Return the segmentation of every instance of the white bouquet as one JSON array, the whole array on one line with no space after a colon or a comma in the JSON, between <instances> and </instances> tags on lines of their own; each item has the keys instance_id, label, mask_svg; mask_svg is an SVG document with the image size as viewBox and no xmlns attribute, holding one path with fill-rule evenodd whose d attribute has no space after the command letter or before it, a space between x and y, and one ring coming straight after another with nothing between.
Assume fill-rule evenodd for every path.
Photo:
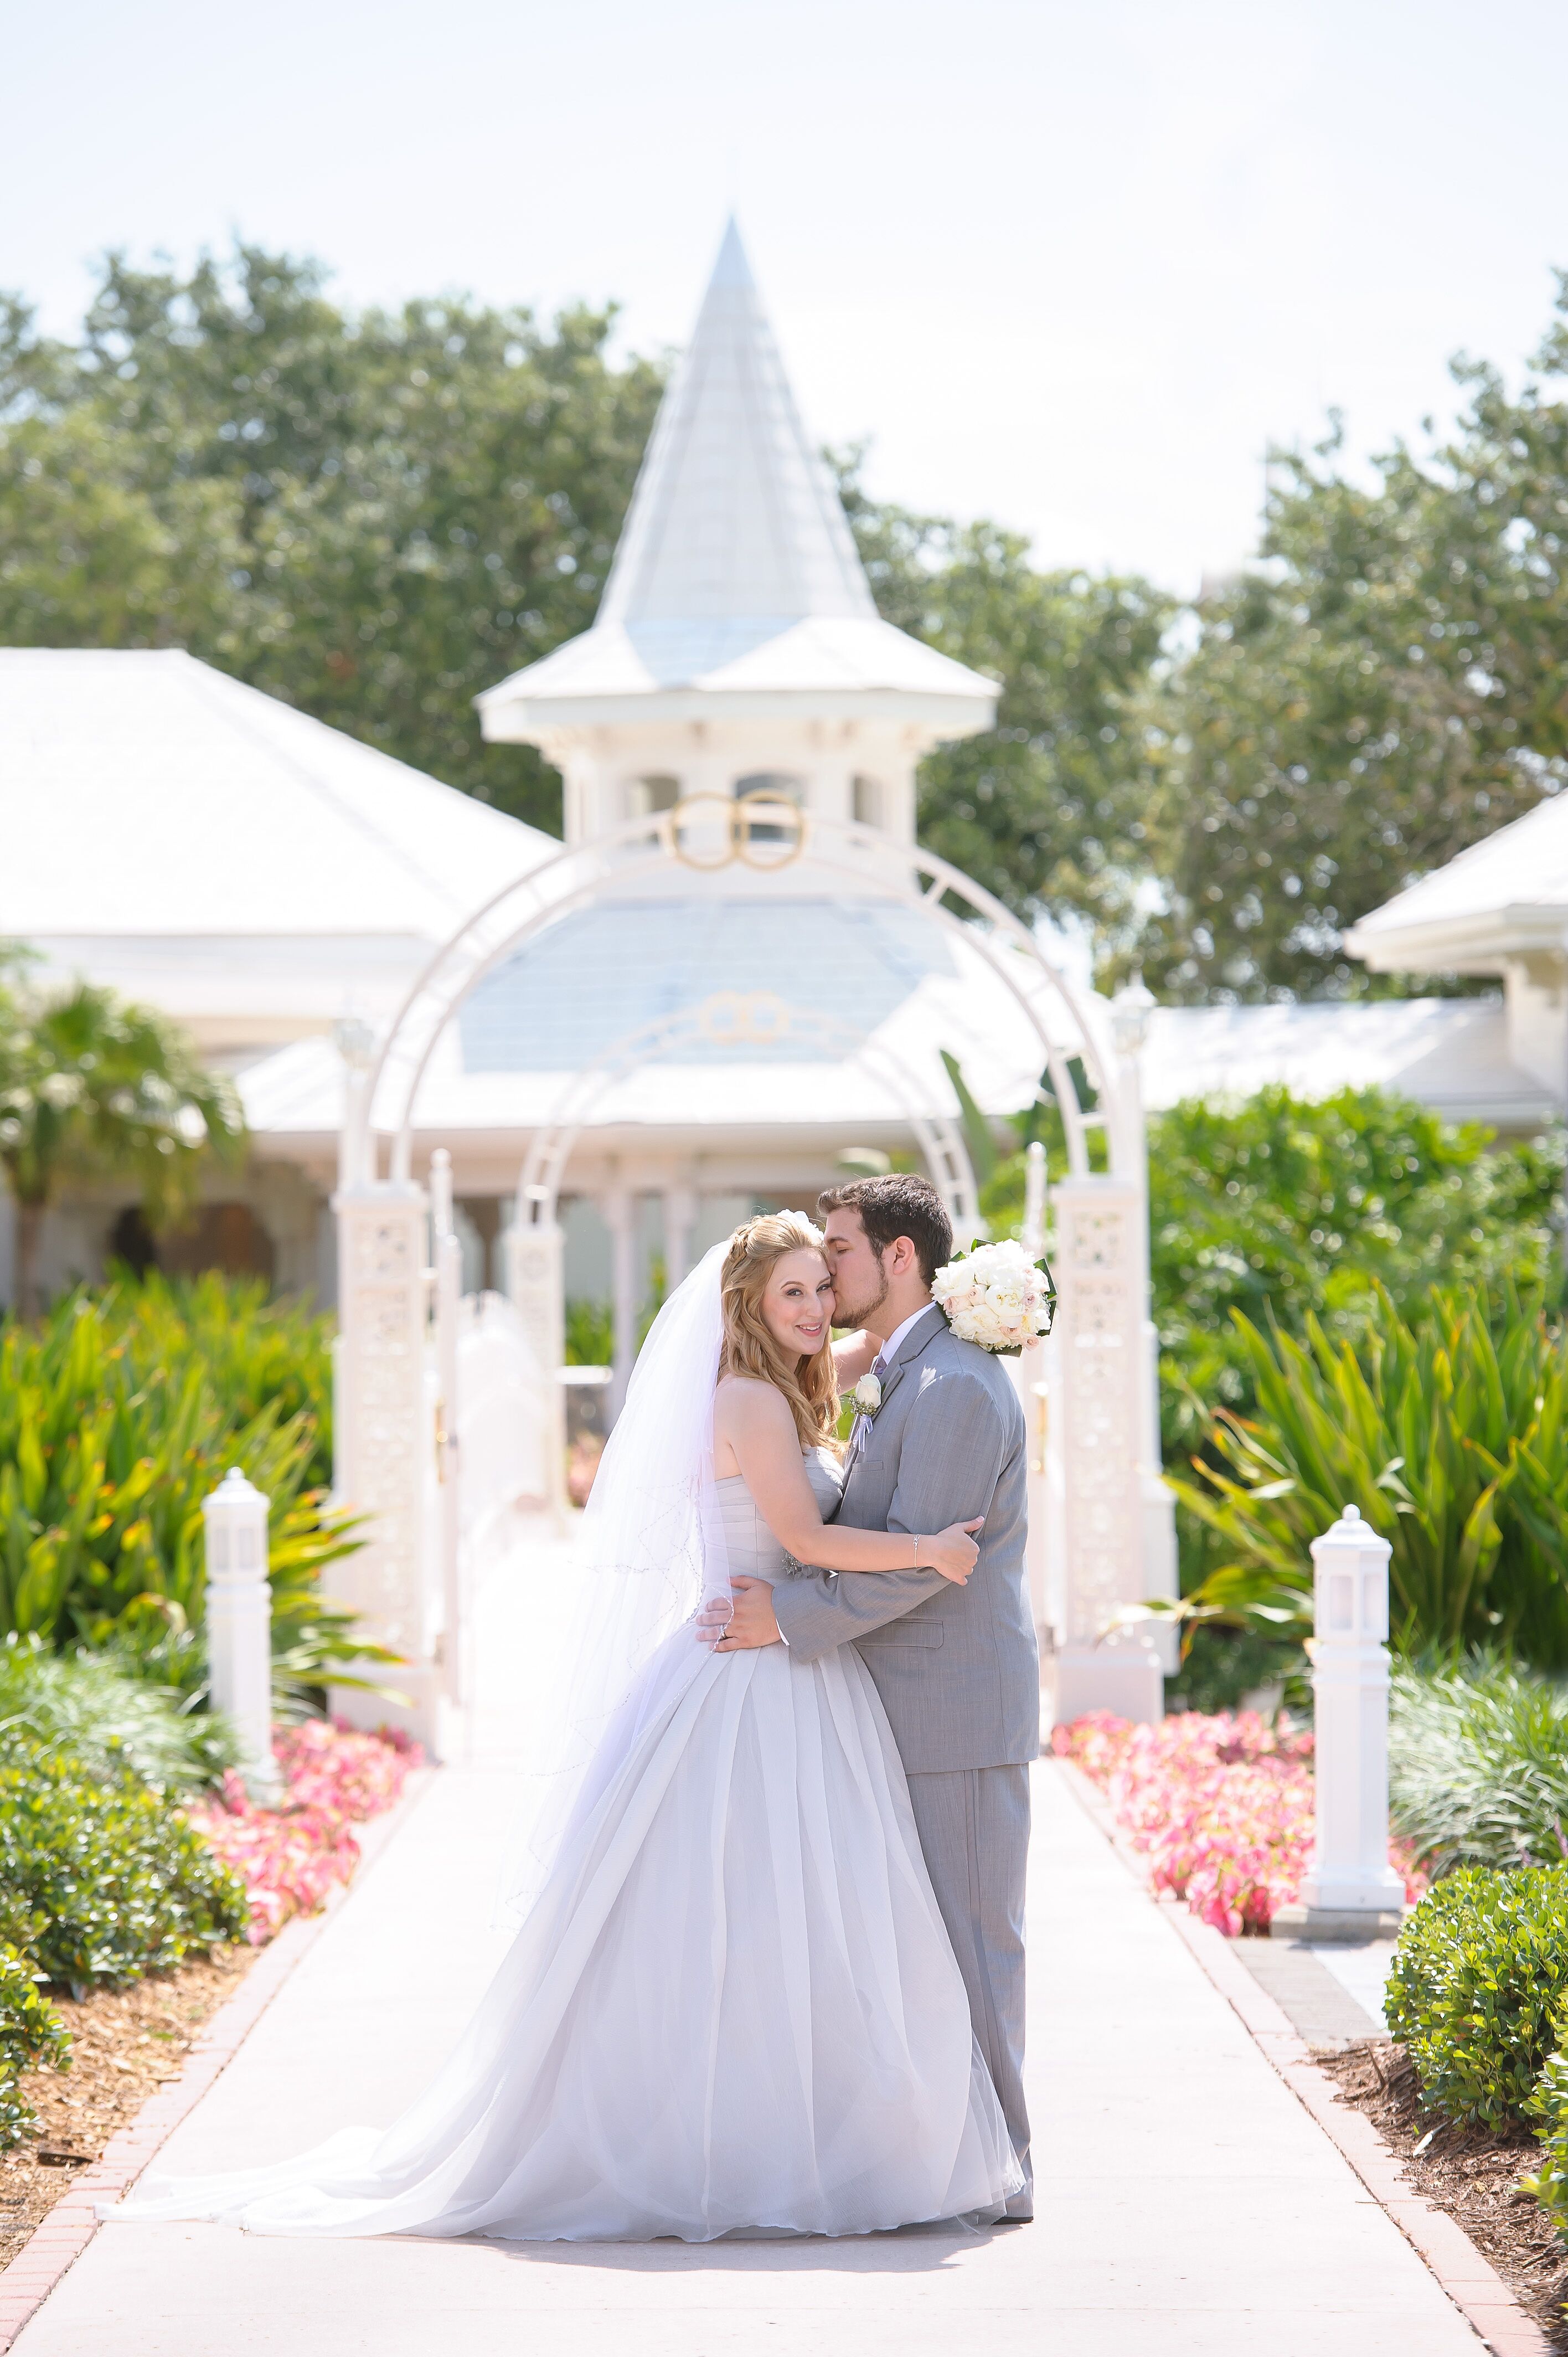
<instances>
[{"instance_id":1,"label":"white bouquet","mask_svg":"<svg viewBox=\"0 0 1568 2357\"><path fill-rule=\"evenodd\" d=\"M977 1244L967 1254L961 1253L936 1273L931 1292L955 1334L994 1354L1015 1355L1026 1343L1050 1331L1057 1297L1047 1265L1031 1259L1022 1244L1013 1242Z\"/></svg>"}]
</instances>

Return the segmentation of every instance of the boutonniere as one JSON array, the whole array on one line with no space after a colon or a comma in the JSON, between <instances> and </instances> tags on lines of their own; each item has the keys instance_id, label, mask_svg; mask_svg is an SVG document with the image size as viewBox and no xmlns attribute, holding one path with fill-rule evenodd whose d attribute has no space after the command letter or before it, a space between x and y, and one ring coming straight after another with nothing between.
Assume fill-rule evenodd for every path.
<instances>
[{"instance_id":1,"label":"boutonniere","mask_svg":"<svg viewBox=\"0 0 1568 2357\"><path fill-rule=\"evenodd\" d=\"M873 1373L867 1373L859 1379L850 1394L850 1402L857 1415L872 1419L880 1408L882 1401L882 1386L879 1379Z\"/></svg>"}]
</instances>

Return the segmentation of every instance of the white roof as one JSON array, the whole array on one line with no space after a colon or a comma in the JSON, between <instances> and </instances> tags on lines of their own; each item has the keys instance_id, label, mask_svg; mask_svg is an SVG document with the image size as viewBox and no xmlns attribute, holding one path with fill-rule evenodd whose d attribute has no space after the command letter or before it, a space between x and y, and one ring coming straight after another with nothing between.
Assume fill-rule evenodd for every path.
<instances>
[{"instance_id":1,"label":"white roof","mask_svg":"<svg viewBox=\"0 0 1568 2357\"><path fill-rule=\"evenodd\" d=\"M0 650L0 935L27 939L103 935L214 937L409 936L439 942L510 874L523 872L560 848L544 835L177 651Z\"/></svg>"},{"instance_id":2,"label":"white roof","mask_svg":"<svg viewBox=\"0 0 1568 2357\"><path fill-rule=\"evenodd\" d=\"M1277 1083L1307 1099L1374 1085L1411 1097L1449 1120L1478 1120L1517 1132L1552 1116L1549 1092L1507 1060L1504 1008L1489 1001L1449 1000L1155 1010L1144 1065L1146 1104L1158 1113L1187 1098L1234 1101ZM897 1140L908 1135L908 1105L880 1067L826 1050L806 1061L795 1048L767 1057L708 1049L694 1057L690 1042L620 1075L593 1103L580 1145L585 1155L768 1150L786 1138ZM540 1062L508 1056L504 998L443 1034L416 1105L414 1129L421 1155L436 1142L515 1166L530 1135L559 1116L574 1078L639 1010L601 988L600 1004L572 1018L595 1035L570 1041L539 1031ZM877 1021L869 965L861 974L857 1012L872 1017L871 1038L897 1059L927 1112L953 1111L940 1049L956 1053L977 1101L991 1114L1015 1114L1030 1100L1038 1074L1038 1043L1009 993L972 948L946 944L908 994ZM313 1039L283 1049L251 1066L239 1079L249 1125L263 1157L327 1160L333 1149L342 1101L342 1066L330 1042ZM1047 1009L1058 1043L1069 1053L1082 1044L1057 1009ZM553 964L533 979L555 996L564 976ZM524 991L514 1010L524 1026L540 1011ZM1020 963L1016 980L1033 996L1032 978Z\"/></svg>"},{"instance_id":3,"label":"white roof","mask_svg":"<svg viewBox=\"0 0 1568 2357\"><path fill-rule=\"evenodd\" d=\"M510 1151L557 1114L580 1071L619 1072L592 1106L591 1134L639 1130L644 1143L706 1149L716 1136L752 1140L799 1128L861 1136L886 1127L907 1135L911 1106L890 1073L900 1071L920 1113L955 1112L941 1049L957 1056L974 1098L989 1114L1014 1114L1031 1100L1045 1060L1037 1034L1014 992L1040 1006L1054 1041L1071 1055L1083 1041L1061 1006L1047 1003L1036 968L1010 950L1002 951L1013 985L998 976L977 947L894 903L779 900L704 907L618 902L561 920L484 982L441 1035L415 1105L414 1132L425 1141L482 1139ZM340 1120L343 1073L335 1048L320 1039L298 1042L252 1064L240 1078L248 1124L264 1152L320 1151ZM768 1050L680 1037L650 1060L620 1071L617 1049L648 1022L757 996L785 999L802 1019L789 1041ZM874 1050L865 1060L843 1035L845 1017ZM839 963L809 953L825 938L838 944ZM809 952L791 959L775 953L781 943Z\"/></svg>"},{"instance_id":4,"label":"white roof","mask_svg":"<svg viewBox=\"0 0 1568 2357\"><path fill-rule=\"evenodd\" d=\"M1526 815L1498 830L1360 920L1346 934L1346 947L1378 971L1449 971L1499 972L1506 959L1537 947L1561 951L1568 920L1568 794L1545 800Z\"/></svg>"},{"instance_id":5,"label":"white roof","mask_svg":"<svg viewBox=\"0 0 1568 2357\"><path fill-rule=\"evenodd\" d=\"M1479 1120L1509 1129L1525 1128L1553 1116L1550 1093L1509 1060L1506 1008L1498 1001L1448 999L1156 1009L1144 1061L1145 1102L1152 1111L1165 1110L1186 1098L1243 1098L1272 1083L1308 1099L1326 1097L1344 1088L1379 1087L1412 1098L1450 1120Z\"/></svg>"},{"instance_id":6,"label":"white roof","mask_svg":"<svg viewBox=\"0 0 1568 2357\"><path fill-rule=\"evenodd\" d=\"M997 685L880 619L832 477L803 427L734 222L729 224L688 350L665 392L594 629L479 697L486 737L511 741L555 723L604 717L635 697L642 713L688 717L691 696L746 698L745 709L766 710L777 696L825 698L822 710L923 711L953 735L990 725Z\"/></svg>"},{"instance_id":7,"label":"white roof","mask_svg":"<svg viewBox=\"0 0 1568 2357\"><path fill-rule=\"evenodd\" d=\"M801 422L734 221L728 224L689 347L670 384L649 444L597 619L603 623L727 621L738 617L875 619L875 604L834 485Z\"/></svg>"}]
</instances>

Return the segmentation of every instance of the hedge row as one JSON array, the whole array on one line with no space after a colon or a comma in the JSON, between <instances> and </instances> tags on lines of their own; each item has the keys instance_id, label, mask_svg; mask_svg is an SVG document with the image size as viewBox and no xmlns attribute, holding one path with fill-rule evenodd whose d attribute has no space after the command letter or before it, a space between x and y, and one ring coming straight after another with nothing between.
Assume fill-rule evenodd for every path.
<instances>
[{"instance_id":1,"label":"hedge row","mask_svg":"<svg viewBox=\"0 0 1568 2357\"><path fill-rule=\"evenodd\" d=\"M0 2150L16 2142L33 2123L16 2089L21 2071L45 2061L64 2064L69 2051L63 2027L41 1991L45 1981L68 1986L80 1996L91 1986L122 1984L178 1964L188 1954L243 1935L251 1911L244 1886L165 1798L127 1770L95 1775L72 1756L11 1732L0 1755Z\"/></svg>"},{"instance_id":2,"label":"hedge row","mask_svg":"<svg viewBox=\"0 0 1568 2357\"><path fill-rule=\"evenodd\" d=\"M1541 2140L1542 2165L1520 2182L1552 2215L1562 2237L1568 2241L1568 1865L1502 1873L1481 1867L1463 1867L1439 1881L1418 1907L1398 1943L1384 2003L1390 2032L1405 2045L1417 2069L1424 2107L1454 2123L1504 2133L1532 2128Z\"/></svg>"}]
</instances>

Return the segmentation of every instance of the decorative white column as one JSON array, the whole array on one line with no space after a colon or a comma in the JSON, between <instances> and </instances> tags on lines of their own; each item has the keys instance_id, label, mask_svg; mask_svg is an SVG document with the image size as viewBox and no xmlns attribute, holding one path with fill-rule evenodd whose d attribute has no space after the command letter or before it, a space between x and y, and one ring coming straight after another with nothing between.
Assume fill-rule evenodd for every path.
<instances>
[{"instance_id":1,"label":"decorative white column","mask_svg":"<svg viewBox=\"0 0 1568 2357\"><path fill-rule=\"evenodd\" d=\"M1061 1599L1056 1663L1056 1724L1100 1708L1150 1724L1163 1717L1163 1680L1158 1656L1142 1631L1112 1631L1119 1607L1144 1602L1146 1594L1141 1483L1143 1396L1139 1227L1143 1213L1142 1189L1125 1178L1088 1177L1065 1178L1054 1188L1058 1302L1051 1400L1053 1472L1059 1467L1061 1559L1056 1583Z\"/></svg>"},{"instance_id":2,"label":"decorative white column","mask_svg":"<svg viewBox=\"0 0 1568 2357\"><path fill-rule=\"evenodd\" d=\"M455 1226L451 1157L446 1148L435 1148L431 1158L430 1181L435 1391L434 1448L437 1496L442 1611L441 1666L443 1692L455 1706L464 1702L465 1614L460 1549L457 1339L462 1285L462 1248Z\"/></svg>"},{"instance_id":3,"label":"decorative white column","mask_svg":"<svg viewBox=\"0 0 1568 2357\"><path fill-rule=\"evenodd\" d=\"M335 1499L339 1505L367 1516L363 1547L334 1566L333 1591L364 1618L366 1634L403 1656L397 1670L371 1673L410 1696L407 1706L358 1688L333 1688L333 1708L358 1725L398 1722L429 1747L436 1747L438 1674L429 1637L434 1568L425 1565L424 1492L433 1438L424 1384L427 1321L426 1198L412 1182L361 1180L340 1189L332 1201L338 1218L339 1345L336 1365Z\"/></svg>"},{"instance_id":4,"label":"decorative white column","mask_svg":"<svg viewBox=\"0 0 1568 2357\"><path fill-rule=\"evenodd\" d=\"M601 1207L612 1241L613 1377L610 1405L612 1424L623 1405L636 1355L636 1200L625 1186L617 1186L603 1198Z\"/></svg>"},{"instance_id":5,"label":"decorative white column","mask_svg":"<svg viewBox=\"0 0 1568 2357\"><path fill-rule=\"evenodd\" d=\"M516 1215L504 1236L507 1291L521 1320L545 1383L542 1443L549 1501L553 1511L563 1514L567 1508L565 1400L562 1378L565 1344L564 1278L564 1237L545 1189L532 1186L520 1194Z\"/></svg>"},{"instance_id":6,"label":"decorative white column","mask_svg":"<svg viewBox=\"0 0 1568 2357\"><path fill-rule=\"evenodd\" d=\"M1315 1570L1315 1636L1310 1644L1315 1697L1315 1847L1298 1907L1278 1910L1271 1929L1279 1936L1322 1940L1370 1939L1397 1930L1404 1910L1404 1883L1388 1859L1388 1567L1391 1549L1350 1504L1331 1529L1311 1544Z\"/></svg>"},{"instance_id":7,"label":"decorative white column","mask_svg":"<svg viewBox=\"0 0 1568 2357\"><path fill-rule=\"evenodd\" d=\"M203 1501L206 1580L205 1623L212 1704L234 1725L242 1746L241 1771L251 1797L270 1804L281 1795L282 1784L271 1747L271 1597L268 1577L268 1501L235 1466Z\"/></svg>"},{"instance_id":8,"label":"decorative white column","mask_svg":"<svg viewBox=\"0 0 1568 2357\"><path fill-rule=\"evenodd\" d=\"M1139 1489L1144 1563L1143 1599L1176 1599L1179 1587L1174 1495L1164 1479L1160 1414L1158 1333L1152 1314L1147 1131L1143 1092L1142 1060L1156 1001L1139 978L1118 992L1112 1004L1112 1028L1117 1060L1117 1113L1125 1169L1133 1176L1142 1192L1135 1241L1140 1315L1139 1347ZM1180 1658L1175 1624L1155 1622L1146 1632L1167 1675L1175 1673Z\"/></svg>"},{"instance_id":9,"label":"decorative white column","mask_svg":"<svg viewBox=\"0 0 1568 2357\"><path fill-rule=\"evenodd\" d=\"M1047 1590L1049 1508L1046 1458L1052 1340L1047 1336L1026 1347L1016 1358L1003 1361L1012 1373L1025 1415L1027 1438L1026 1566L1028 1577L1033 1618L1043 1654L1055 1650L1055 1633ZM1025 1211L1020 1241L1032 1258L1038 1259L1046 1250L1047 1202L1047 1165L1044 1146L1036 1140L1026 1148Z\"/></svg>"},{"instance_id":10,"label":"decorative white column","mask_svg":"<svg viewBox=\"0 0 1568 2357\"><path fill-rule=\"evenodd\" d=\"M672 1293L689 1273L692 1265L693 1235L699 1206L695 1190L690 1185L677 1184L665 1188L662 1198L666 1297Z\"/></svg>"}]
</instances>

